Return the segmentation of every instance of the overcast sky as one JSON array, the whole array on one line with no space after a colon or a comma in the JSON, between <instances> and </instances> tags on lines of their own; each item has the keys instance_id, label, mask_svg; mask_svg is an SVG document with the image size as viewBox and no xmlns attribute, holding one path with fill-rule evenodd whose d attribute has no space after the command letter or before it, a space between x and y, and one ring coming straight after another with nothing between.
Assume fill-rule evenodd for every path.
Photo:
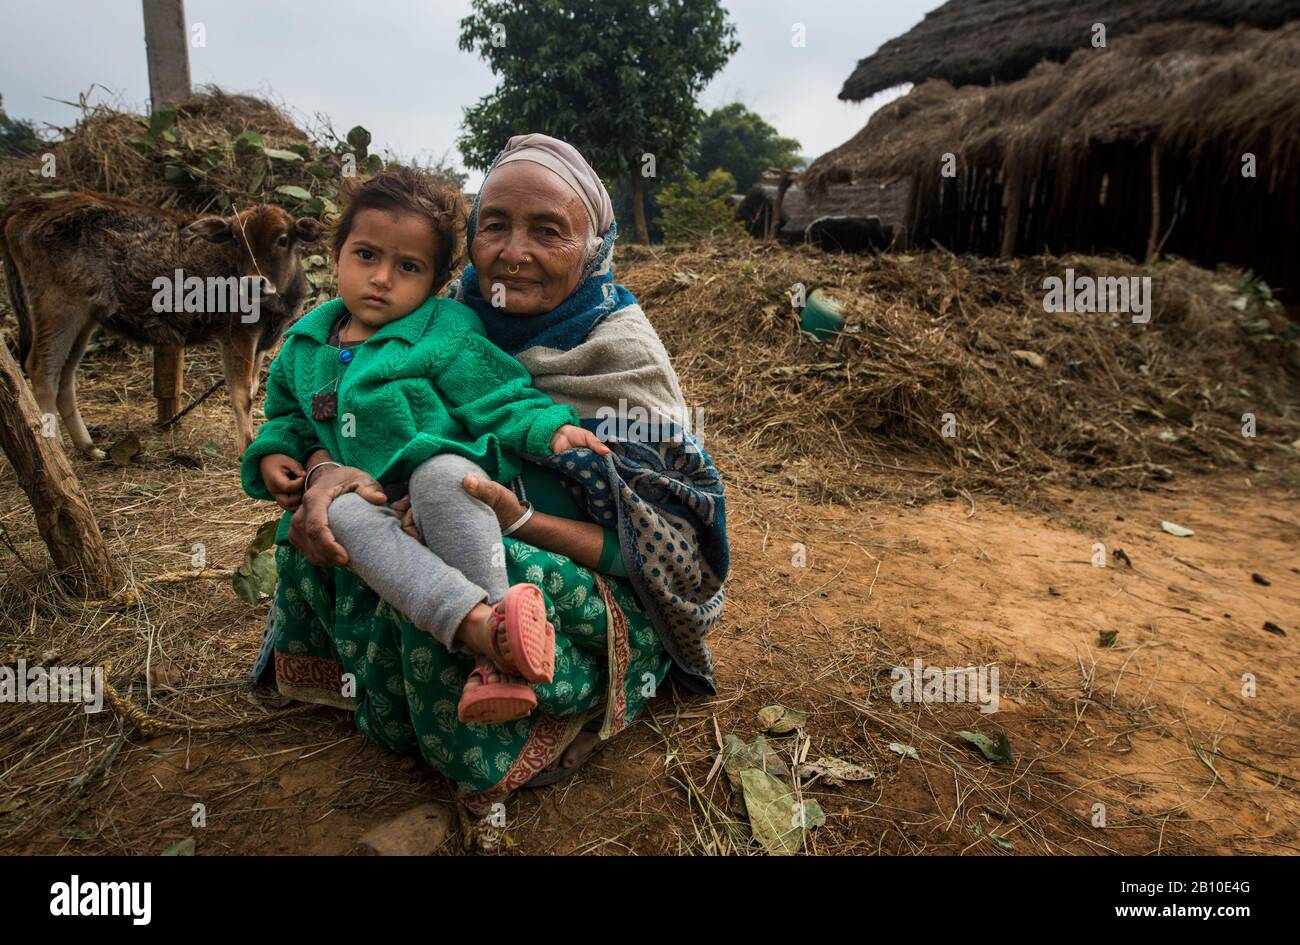
<instances>
[{"instance_id":1,"label":"overcast sky","mask_svg":"<svg viewBox=\"0 0 1300 945\"><path fill-rule=\"evenodd\" d=\"M324 112L340 132L362 123L374 134L373 150L388 148L403 158L448 156L456 166L464 166L454 145L464 108L495 88L494 78L482 60L457 48L458 22L469 10L469 0L185 0L188 23L206 28L206 46L190 49L192 82L272 97L302 115ZM942 0L733 0L725 2L741 48L706 90L700 103L707 109L738 100L800 143L804 154L816 156L848 140L890 93L861 104L842 103L836 95L858 60L917 23ZM89 98L143 111L149 92L140 0L0 0L0 92L8 115L41 123L72 124L77 111L50 99L75 100L93 87ZM792 44L795 23L805 26L806 47ZM468 188L476 189L481 175L472 173Z\"/></svg>"}]
</instances>

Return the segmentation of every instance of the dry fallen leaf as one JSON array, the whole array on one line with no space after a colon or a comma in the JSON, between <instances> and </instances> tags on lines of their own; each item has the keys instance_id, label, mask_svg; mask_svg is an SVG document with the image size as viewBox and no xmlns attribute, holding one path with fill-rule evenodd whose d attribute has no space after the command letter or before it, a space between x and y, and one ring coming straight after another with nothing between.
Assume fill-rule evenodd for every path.
<instances>
[{"instance_id":1,"label":"dry fallen leaf","mask_svg":"<svg viewBox=\"0 0 1300 945\"><path fill-rule=\"evenodd\" d=\"M863 781L875 779L876 773L871 767L857 764L833 757L819 757L813 762L801 765L799 771L801 777L815 777L820 775L824 783L830 786L842 786L845 781Z\"/></svg>"},{"instance_id":2,"label":"dry fallen leaf","mask_svg":"<svg viewBox=\"0 0 1300 945\"><path fill-rule=\"evenodd\" d=\"M808 718L807 713L778 705L771 705L760 710L758 714L758 720L763 729L772 734L787 734L805 726Z\"/></svg>"},{"instance_id":3,"label":"dry fallen leaf","mask_svg":"<svg viewBox=\"0 0 1300 945\"><path fill-rule=\"evenodd\" d=\"M150 686L157 688L177 688L183 680L183 675L171 660L164 658L151 665L149 672Z\"/></svg>"}]
</instances>

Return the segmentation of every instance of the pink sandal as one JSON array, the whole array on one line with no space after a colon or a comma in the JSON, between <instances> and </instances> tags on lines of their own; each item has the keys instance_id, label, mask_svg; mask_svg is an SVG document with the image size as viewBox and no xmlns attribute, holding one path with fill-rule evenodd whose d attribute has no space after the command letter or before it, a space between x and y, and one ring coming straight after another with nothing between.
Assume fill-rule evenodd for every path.
<instances>
[{"instance_id":1,"label":"pink sandal","mask_svg":"<svg viewBox=\"0 0 1300 945\"><path fill-rule=\"evenodd\" d=\"M464 690L458 706L458 717L462 723L498 724L526 717L538 706L536 696L529 686L516 682L490 682L492 672L502 672L488 662L480 661L471 672L469 678L479 677L480 685Z\"/></svg>"},{"instance_id":2,"label":"pink sandal","mask_svg":"<svg viewBox=\"0 0 1300 945\"><path fill-rule=\"evenodd\" d=\"M551 683L554 676L555 652L555 629L546 619L545 601L540 588L530 582L511 586L502 601L493 607L492 632L489 636L492 661L505 672L519 676L532 683ZM512 658L507 658L497 647L497 634L503 623Z\"/></svg>"}]
</instances>

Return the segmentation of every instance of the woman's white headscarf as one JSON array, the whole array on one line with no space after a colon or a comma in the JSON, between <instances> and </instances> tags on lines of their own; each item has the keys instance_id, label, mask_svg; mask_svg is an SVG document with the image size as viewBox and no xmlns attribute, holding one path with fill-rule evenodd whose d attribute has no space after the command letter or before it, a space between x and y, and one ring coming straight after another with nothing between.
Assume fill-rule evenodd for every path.
<instances>
[{"instance_id":1,"label":"woman's white headscarf","mask_svg":"<svg viewBox=\"0 0 1300 945\"><path fill-rule=\"evenodd\" d=\"M613 211L611 199L600 177L576 149L566 142L544 134L534 133L510 137L496 163L496 167L518 161L529 161L543 166L561 178L580 198L591 223L593 236L602 237L613 223Z\"/></svg>"}]
</instances>

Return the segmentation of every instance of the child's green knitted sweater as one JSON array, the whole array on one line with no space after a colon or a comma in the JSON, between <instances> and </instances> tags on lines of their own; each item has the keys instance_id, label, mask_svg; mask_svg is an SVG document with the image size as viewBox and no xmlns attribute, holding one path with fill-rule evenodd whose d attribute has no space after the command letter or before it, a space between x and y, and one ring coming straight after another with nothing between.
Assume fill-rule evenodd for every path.
<instances>
[{"instance_id":1,"label":"child's green knitted sweater","mask_svg":"<svg viewBox=\"0 0 1300 945\"><path fill-rule=\"evenodd\" d=\"M410 314L387 324L347 354L328 343L333 322L347 310L340 297L309 311L286 332L283 347L270 368L265 405L266 421L242 458L241 475L244 491L253 498L271 499L260 474L260 460L278 452L300 459L313 444L323 445L338 462L361 469L382 483L405 481L417 465L434 455L452 453L474 461L497 482L507 482L521 472L520 454L548 456L553 435L562 425L579 423L575 408L558 404L532 387L527 369L487 340L480 318L470 308L450 299L431 298ZM337 393L337 418L312 420L312 396ZM277 542L287 537L290 513L280 523Z\"/></svg>"}]
</instances>

